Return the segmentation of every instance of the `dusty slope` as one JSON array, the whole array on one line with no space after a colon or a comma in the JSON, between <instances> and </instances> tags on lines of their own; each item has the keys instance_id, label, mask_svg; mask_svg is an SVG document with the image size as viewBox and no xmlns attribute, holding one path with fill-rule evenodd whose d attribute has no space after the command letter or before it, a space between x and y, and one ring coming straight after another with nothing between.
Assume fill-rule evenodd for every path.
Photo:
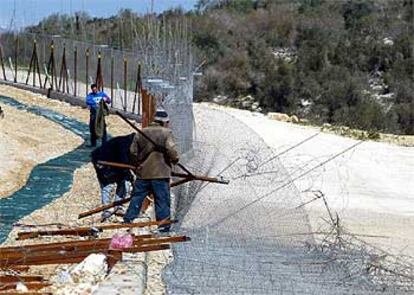
<instances>
[{"instance_id":1,"label":"dusty slope","mask_svg":"<svg viewBox=\"0 0 414 295\"><path fill-rule=\"evenodd\" d=\"M382 236L373 238L364 237L368 241L396 253L403 253L414 257L414 147L407 147L384 143L367 141L352 151L338 158L334 161L295 182L301 192L311 189L320 190L325 194L332 209L337 212L352 232L364 235L368 234ZM268 145L276 149L276 153L284 150L319 132L319 128L307 127L270 120L263 116L253 114L249 112L226 108L220 108L245 123L258 133ZM357 142L355 140L330 134L321 133L311 140L281 156L282 161L293 177L334 155ZM307 206L314 229L318 229L324 222L320 217L326 217L326 211L323 206L322 202L315 202ZM303 193L304 197L308 200L315 196Z\"/></svg>"},{"instance_id":2,"label":"dusty slope","mask_svg":"<svg viewBox=\"0 0 414 295\"><path fill-rule=\"evenodd\" d=\"M82 143L82 139L59 125L39 116L2 104L5 116L0 122L0 198L8 196L20 188L24 185L31 170L36 164L41 163L70 151ZM0 91L0 95L4 95L4 92Z\"/></svg>"},{"instance_id":3,"label":"dusty slope","mask_svg":"<svg viewBox=\"0 0 414 295\"><path fill-rule=\"evenodd\" d=\"M75 118L83 122L88 123L89 121L89 111L83 108L75 106L71 106L70 104L56 100L50 99L43 95L37 94L9 86L4 85L0 85L0 94L7 96L12 97L23 103L30 105L35 105L47 108L68 116ZM124 123L119 117L114 115L110 115L107 119L108 131L114 136L118 135L127 134L134 131Z\"/></svg>"},{"instance_id":4,"label":"dusty slope","mask_svg":"<svg viewBox=\"0 0 414 295\"><path fill-rule=\"evenodd\" d=\"M83 141L80 138L62 127L44 118L22 111L14 109L6 105L1 105L7 115L4 119L0 120L0 174L1 181L0 186L0 198L9 195L21 187L25 183L32 168L37 164L65 153L73 149ZM41 106L61 113L87 123L89 116L89 110L71 106L67 103L50 99L44 96L15 88L10 86L0 85L0 95L11 97L25 104ZM124 123L121 119L116 116L111 115L108 119L108 130L113 136L131 133L133 130ZM42 128L38 128L34 126L42 126Z\"/></svg>"},{"instance_id":5,"label":"dusty slope","mask_svg":"<svg viewBox=\"0 0 414 295\"><path fill-rule=\"evenodd\" d=\"M87 218L83 220L78 220L77 217L80 212L85 211L100 205L99 187L92 164L88 164L83 166L75 171L72 189L60 198L27 216L20 220L20 223L38 225L40 229L46 229L41 225L51 223L62 223L73 226L88 224L96 224L99 219L99 214L92 218ZM11 87L0 85L0 94L12 97L26 104L41 106L58 112L77 119L84 122L88 122L88 111L79 107L74 107L66 103L49 99L43 96ZM148 260L148 271L149 273L147 294L164 294L164 288L160 277L161 269L169 255L169 251L161 251L150 254ZM113 135L118 135L127 134L133 131L121 120L115 116L109 116L108 131ZM45 238L41 240L35 240L17 241L14 239L18 231L22 230L22 228L14 228L5 244L9 245L26 244L62 240L62 238ZM35 274L40 274L47 278L52 276L64 268L66 266L42 266L30 268L30 273ZM54 136L63 131L72 135L72 133L63 129L56 124L50 122L46 119L20 111L14 111L23 113L22 115L34 117L45 124L57 125L57 130L46 129L44 132L50 136ZM0 160L7 159L9 154L3 147L0 151ZM2 106L6 111L6 116L10 116L14 109L10 110ZM71 150L70 145L63 141L61 144ZM21 178L24 182L32 167L28 167L28 174ZM56 292L55 287L51 287L49 291ZM0 136L3 129L0 120ZM40 132L41 128L35 128L35 132ZM28 150L27 146L22 147L22 150ZM10 183L15 184L14 178ZM38 124L32 124L35 126L41 126Z\"/></svg>"}]
</instances>

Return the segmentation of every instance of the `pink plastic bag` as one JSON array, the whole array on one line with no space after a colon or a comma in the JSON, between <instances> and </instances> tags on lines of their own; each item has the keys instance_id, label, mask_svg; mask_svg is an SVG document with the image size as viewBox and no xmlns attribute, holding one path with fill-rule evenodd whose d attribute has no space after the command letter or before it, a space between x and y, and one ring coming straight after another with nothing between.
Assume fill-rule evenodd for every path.
<instances>
[{"instance_id":1,"label":"pink plastic bag","mask_svg":"<svg viewBox=\"0 0 414 295\"><path fill-rule=\"evenodd\" d=\"M109 247L111 249L121 249L128 248L133 246L133 237L129 234L123 235L115 234L112 238Z\"/></svg>"}]
</instances>

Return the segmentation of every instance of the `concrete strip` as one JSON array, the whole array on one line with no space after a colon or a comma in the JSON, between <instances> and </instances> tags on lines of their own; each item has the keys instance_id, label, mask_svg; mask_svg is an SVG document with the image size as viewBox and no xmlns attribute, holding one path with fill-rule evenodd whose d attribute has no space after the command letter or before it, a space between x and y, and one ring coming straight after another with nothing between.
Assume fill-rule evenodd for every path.
<instances>
[{"instance_id":1,"label":"concrete strip","mask_svg":"<svg viewBox=\"0 0 414 295\"><path fill-rule=\"evenodd\" d=\"M134 294L134 295L143 294L146 288L147 276L147 270L146 253L138 253L134 254L130 253L123 253L123 260L115 265L111 271L111 273L104 282L100 283L97 289L93 294L96 295L119 294L125 295Z\"/></svg>"}]
</instances>

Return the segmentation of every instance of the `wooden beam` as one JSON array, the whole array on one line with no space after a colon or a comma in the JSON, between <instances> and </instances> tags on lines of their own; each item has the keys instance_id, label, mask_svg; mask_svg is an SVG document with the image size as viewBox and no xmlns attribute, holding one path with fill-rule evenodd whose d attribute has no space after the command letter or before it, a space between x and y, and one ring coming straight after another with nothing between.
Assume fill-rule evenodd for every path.
<instances>
[{"instance_id":1,"label":"wooden beam","mask_svg":"<svg viewBox=\"0 0 414 295\"><path fill-rule=\"evenodd\" d=\"M0 254L0 265L6 265L6 262L11 261L28 259L32 257L40 258L43 257L46 259L52 257L57 257L59 258L63 256L66 257L69 255L85 252L93 253L106 252L110 247L110 241L105 241L104 243L88 244L76 247L70 246L64 249L60 248L48 249L38 249L34 251L12 251ZM140 239L134 239L133 245L143 247L143 246L156 245L167 243L185 242L190 240L190 238L185 236L174 236L172 237L159 237L161 238L152 237Z\"/></svg>"},{"instance_id":2,"label":"wooden beam","mask_svg":"<svg viewBox=\"0 0 414 295\"><path fill-rule=\"evenodd\" d=\"M78 219L81 219L92 215L103 211L114 207L122 205L129 202L132 198L130 196L129 198L125 198L121 200L116 201L107 205L100 206L94 209L84 212L83 212L78 215ZM178 186L184 183L195 179L190 179L188 178L183 181L181 180L179 181L174 182L169 186L172 187Z\"/></svg>"},{"instance_id":3,"label":"wooden beam","mask_svg":"<svg viewBox=\"0 0 414 295\"><path fill-rule=\"evenodd\" d=\"M92 251L82 251L71 253L62 252L55 255L50 254L46 256L30 256L19 259L10 259L0 260L0 266L11 265L36 265L59 264L69 264L78 263L84 260L88 256L93 253L101 253L106 254L110 253L111 249L104 249L106 250ZM119 251L133 253L155 251L163 250L171 248L169 244L160 244L158 245L148 245L130 247L130 248L119 249Z\"/></svg>"},{"instance_id":4,"label":"wooden beam","mask_svg":"<svg viewBox=\"0 0 414 295\"><path fill-rule=\"evenodd\" d=\"M27 282L23 284L30 290L39 290L41 289L52 285L51 283L43 282ZM18 282L14 283L9 283L1 285L0 286L0 291L11 290L16 289Z\"/></svg>"},{"instance_id":5,"label":"wooden beam","mask_svg":"<svg viewBox=\"0 0 414 295\"><path fill-rule=\"evenodd\" d=\"M19 265L15 265L13 266L1 267L0 265L0 270L5 271L10 271L25 272L29 270L30 268L29 266Z\"/></svg>"},{"instance_id":6,"label":"wooden beam","mask_svg":"<svg viewBox=\"0 0 414 295\"><path fill-rule=\"evenodd\" d=\"M35 275L0 275L0 283L6 283L25 282L39 282L43 281L43 276Z\"/></svg>"},{"instance_id":7,"label":"wooden beam","mask_svg":"<svg viewBox=\"0 0 414 295\"><path fill-rule=\"evenodd\" d=\"M105 230L119 229L124 228L130 228L143 227L155 225L162 225L174 223L177 221L164 220L162 221L158 221L142 222L126 224L114 224L100 225L92 227L81 227L69 229L54 230L34 231L28 231L18 232L17 240L22 240L40 237L41 236L71 235L78 236L94 236L98 232Z\"/></svg>"},{"instance_id":8,"label":"wooden beam","mask_svg":"<svg viewBox=\"0 0 414 295\"><path fill-rule=\"evenodd\" d=\"M229 181L214 177L195 175L194 174L190 175L185 173L171 172L171 176L175 177L184 178L190 179L188 181L196 180L210 182L224 184L229 184ZM99 164L112 167L130 169L135 171L136 167L132 165L127 164L108 161L98 161L98 165Z\"/></svg>"},{"instance_id":9,"label":"wooden beam","mask_svg":"<svg viewBox=\"0 0 414 295\"><path fill-rule=\"evenodd\" d=\"M16 240L23 240L28 239L37 238L41 236L53 236L57 235L66 236L77 236L82 237L91 236L95 236L97 232L103 231L101 230L94 231L93 228L80 228L76 229L69 229L57 230L43 231L23 232L19 232L17 237Z\"/></svg>"},{"instance_id":10,"label":"wooden beam","mask_svg":"<svg viewBox=\"0 0 414 295\"><path fill-rule=\"evenodd\" d=\"M51 250L56 249L61 250L65 250L68 248L81 247L87 245L91 245L89 244L96 245L102 243L106 243L109 245L111 238L106 238L102 239L98 239L78 241L71 241L51 243L46 243L29 245L13 246L6 247L0 248L0 256L5 253L9 252L22 251L34 252L35 251ZM134 236L134 240L145 238L155 237L151 234L144 235Z\"/></svg>"}]
</instances>

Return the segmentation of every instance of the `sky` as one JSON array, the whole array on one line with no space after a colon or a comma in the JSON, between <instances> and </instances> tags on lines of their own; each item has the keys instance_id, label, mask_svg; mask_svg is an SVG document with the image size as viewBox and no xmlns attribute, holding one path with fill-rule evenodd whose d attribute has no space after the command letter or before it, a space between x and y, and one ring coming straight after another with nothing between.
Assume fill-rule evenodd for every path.
<instances>
[{"instance_id":1,"label":"sky","mask_svg":"<svg viewBox=\"0 0 414 295\"><path fill-rule=\"evenodd\" d=\"M152 6L154 12L159 12L174 7L181 6L184 10L189 10L193 8L197 0L0 0L0 28L10 28L11 21L14 21L11 29L19 29L25 26L36 24L45 17L53 13L66 13L70 14L79 11L85 11L93 17L108 17L117 13L122 8L128 8L138 13L145 13L151 11Z\"/></svg>"}]
</instances>

